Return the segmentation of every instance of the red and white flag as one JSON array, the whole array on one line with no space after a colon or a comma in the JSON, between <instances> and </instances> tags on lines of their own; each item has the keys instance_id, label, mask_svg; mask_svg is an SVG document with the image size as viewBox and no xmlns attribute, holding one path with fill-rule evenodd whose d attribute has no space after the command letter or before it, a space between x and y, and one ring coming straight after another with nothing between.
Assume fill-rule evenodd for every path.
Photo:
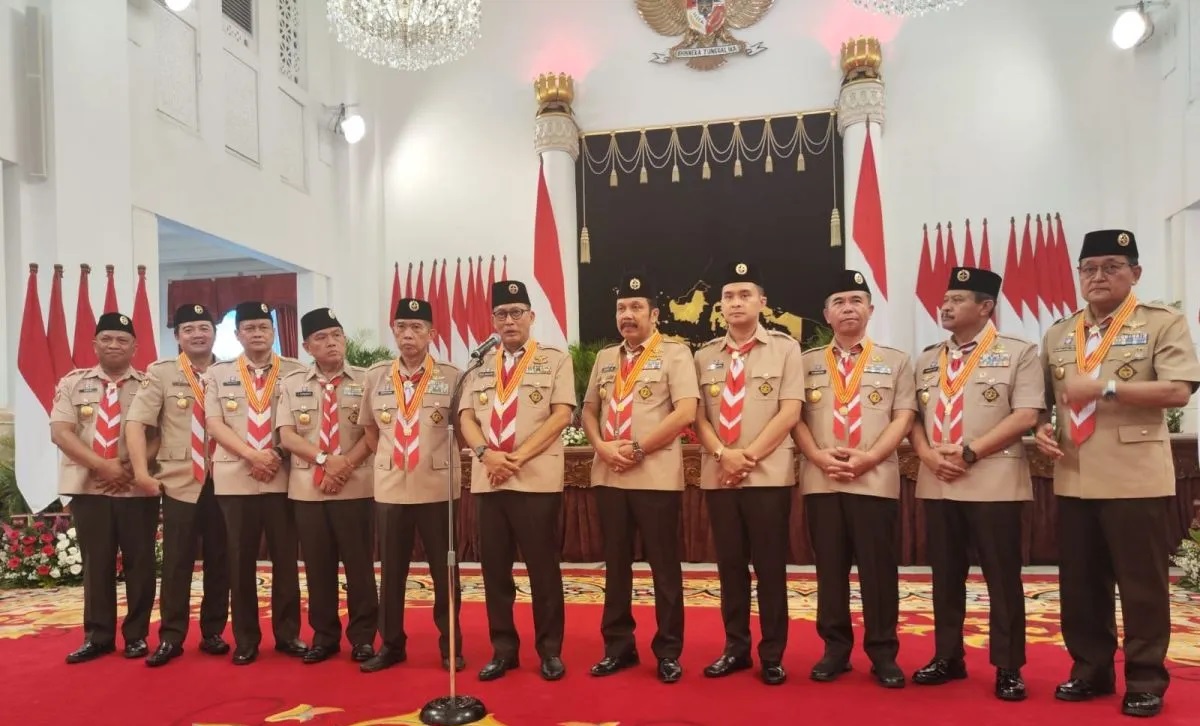
<instances>
[{"instance_id":1,"label":"red and white flag","mask_svg":"<svg viewBox=\"0 0 1200 726\"><path fill-rule=\"evenodd\" d=\"M993 271L989 246L987 220L985 217L982 222L983 230L982 234L981 249L978 266L982 269Z\"/></svg>"},{"instance_id":2,"label":"red and white flag","mask_svg":"<svg viewBox=\"0 0 1200 726\"><path fill-rule=\"evenodd\" d=\"M56 379L60 379L75 368L71 355L70 345L68 340L62 296L62 265L55 264L53 270L52 287L47 325L47 333L48 345L53 365L53 372Z\"/></svg>"},{"instance_id":3,"label":"red and white flag","mask_svg":"<svg viewBox=\"0 0 1200 726\"><path fill-rule=\"evenodd\" d=\"M969 219L965 221L965 235L963 265L964 267L981 268L981 266L977 265L974 246Z\"/></svg>"},{"instance_id":4,"label":"red and white flag","mask_svg":"<svg viewBox=\"0 0 1200 726\"><path fill-rule=\"evenodd\" d=\"M473 320L475 328L476 341L481 342L491 335L493 330L491 313L492 307L490 286L485 288L483 278L483 263L482 256L478 256L475 262L475 270L472 282L474 292L473 299Z\"/></svg>"},{"instance_id":5,"label":"red and white flag","mask_svg":"<svg viewBox=\"0 0 1200 726\"><path fill-rule=\"evenodd\" d=\"M120 307L115 288L114 272L115 266L110 264L106 266L107 282L103 313L120 312Z\"/></svg>"},{"instance_id":6,"label":"red and white flag","mask_svg":"<svg viewBox=\"0 0 1200 726\"><path fill-rule=\"evenodd\" d=\"M409 261L404 292L404 297L409 298L413 298L413 291L414 291L412 282L413 270L413 263Z\"/></svg>"},{"instance_id":7,"label":"red and white flag","mask_svg":"<svg viewBox=\"0 0 1200 726\"><path fill-rule=\"evenodd\" d=\"M1031 217L1027 214L1021 243L1018 267L1018 274L1021 279L1022 305L1021 316L1025 333L1022 337L1031 342L1040 342L1041 336L1039 313L1039 297L1037 289L1038 280L1035 255L1030 226Z\"/></svg>"},{"instance_id":8,"label":"red and white flag","mask_svg":"<svg viewBox=\"0 0 1200 726\"><path fill-rule=\"evenodd\" d=\"M146 268L143 264L137 267L138 275L138 281L136 290L132 320L137 339L137 343L132 363L133 367L140 371L144 371L157 360L156 335L149 304L145 278Z\"/></svg>"},{"instance_id":9,"label":"red and white flag","mask_svg":"<svg viewBox=\"0 0 1200 726\"><path fill-rule=\"evenodd\" d=\"M1010 219L1010 231L1000 299L998 301L999 314L998 327L1003 332L1020 337L1026 336L1023 317L1024 297L1024 281L1019 262L1019 252L1016 239L1015 219Z\"/></svg>"},{"instance_id":10,"label":"red and white flag","mask_svg":"<svg viewBox=\"0 0 1200 726\"><path fill-rule=\"evenodd\" d=\"M918 354L928 346L936 343L944 337L940 322L940 309L943 297L945 281L937 275L927 225L923 225L923 238L916 285L917 304L914 313L914 355Z\"/></svg>"},{"instance_id":11,"label":"red and white flag","mask_svg":"<svg viewBox=\"0 0 1200 726\"><path fill-rule=\"evenodd\" d=\"M399 266L398 262L394 262L394 273L389 306L385 312L385 324L390 328L392 322L395 318L395 312L402 296L401 291L399 271Z\"/></svg>"},{"instance_id":12,"label":"red and white flag","mask_svg":"<svg viewBox=\"0 0 1200 726\"><path fill-rule=\"evenodd\" d=\"M428 299L425 294L424 283L423 261L421 261L418 266L416 287L414 295L414 298L428 302Z\"/></svg>"},{"instance_id":13,"label":"red and white flag","mask_svg":"<svg viewBox=\"0 0 1200 726\"><path fill-rule=\"evenodd\" d=\"M81 264L79 287L77 298L77 309L75 319L73 341L73 363L76 368L90 368L98 364L93 345L95 334L96 320L90 300L89 285L90 266L86 264Z\"/></svg>"},{"instance_id":14,"label":"red and white flag","mask_svg":"<svg viewBox=\"0 0 1200 726\"><path fill-rule=\"evenodd\" d=\"M1072 314L1079 306L1079 302L1075 282L1075 272L1069 247L1062 225L1061 217L1056 212L1055 216L1056 230L1056 238L1058 242L1056 268L1059 281L1059 288L1060 302L1064 316Z\"/></svg>"},{"instance_id":15,"label":"red and white flag","mask_svg":"<svg viewBox=\"0 0 1200 726\"><path fill-rule=\"evenodd\" d=\"M427 301L429 303L432 317L432 332L430 340L430 345L435 358L445 360L445 351L443 345L443 323L438 314L440 302L438 295L438 262L435 258L431 264L431 270L429 282L429 291Z\"/></svg>"},{"instance_id":16,"label":"red and white flag","mask_svg":"<svg viewBox=\"0 0 1200 726\"><path fill-rule=\"evenodd\" d=\"M454 297L452 309L452 315L454 330L457 334L453 346L457 352L462 352L459 360L466 360L472 345L465 293L461 267L461 258L457 259L454 282Z\"/></svg>"},{"instance_id":17,"label":"red and white flag","mask_svg":"<svg viewBox=\"0 0 1200 726\"><path fill-rule=\"evenodd\" d=\"M881 200L876 159L871 134L871 125L868 121L854 205L852 236L852 242L846 249L845 268L859 270L866 278L872 293L872 301L875 309L870 325L871 337L885 343L892 342L894 331L888 286L888 279Z\"/></svg>"},{"instance_id":18,"label":"red and white flag","mask_svg":"<svg viewBox=\"0 0 1200 726\"><path fill-rule=\"evenodd\" d=\"M1058 319L1056 281L1052 265L1053 261L1052 241L1046 237L1042 219L1039 214L1036 218L1036 239L1034 247L1034 255L1036 271L1039 332L1039 339Z\"/></svg>"},{"instance_id":19,"label":"red and white flag","mask_svg":"<svg viewBox=\"0 0 1200 726\"><path fill-rule=\"evenodd\" d=\"M943 276L944 285L949 283L949 276L953 268L960 266L952 229L952 222L947 222L946 228L947 230L945 263L946 267Z\"/></svg>"},{"instance_id":20,"label":"red and white flag","mask_svg":"<svg viewBox=\"0 0 1200 726\"><path fill-rule=\"evenodd\" d=\"M565 346L567 341L567 307L562 255L553 206L545 175L544 164L540 164L537 182L533 248L533 275L536 285L528 287L535 312L540 314L534 325L534 338L553 346Z\"/></svg>"},{"instance_id":21,"label":"red and white flag","mask_svg":"<svg viewBox=\"0 0 1200 726\"><path fill-rule=\"evenodd\" d=\"M451 313L451 307L447 285L447 275L446 270L447 262L443 257L438 284L437 306L434 310L434 316L439 327L439 338L445 360L449 361L454 359Z\"/></svg>"},{"instance_id":22,"label":"red and white flag","mask_svg":"<svg viewBox=\"0 0 1200 726\"><path fill-rule=\"evenodd\" d=\"M33 512L40 512L55 500L57 488L58 448L50 441L49 422L57 382L44 323L37 282L37 264L30 264L18 350L18 369L21 376L16 386L15 405L15 473L20 491Z\"/></svg>"}]
</instances>

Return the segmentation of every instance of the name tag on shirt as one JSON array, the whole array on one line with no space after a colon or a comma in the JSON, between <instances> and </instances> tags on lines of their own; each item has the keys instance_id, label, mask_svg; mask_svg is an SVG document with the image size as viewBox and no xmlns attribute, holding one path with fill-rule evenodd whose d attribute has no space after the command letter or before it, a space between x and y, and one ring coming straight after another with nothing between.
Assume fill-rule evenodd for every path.
<instances>
[{"instance_id":1,"label":"name tag on shirt","mask_svg":"<svg viewBox=\"0 0 1200 726\"><path fill-rule=\"evenodd\" d=\"M660 359L654 359L646 362L644 366L644 370L661 370L663 366L663 361Z\"/></svg>"},{"instance_id":2,"label":"name tag on shirt","mask_svg":"<svg viewBox=\"0 0 1200 726\"><path fill-rule=\"evenodd\" d=\"M482 378L495 377L495 369L481 369L477 371L477 377Z\"/></svg>"},{"instance_id":3,"label":"name tag on shirt","mask_svg":"<svg viewBox=\"0 0 1200 726\"><path fill-rule=\"evenodd\" d=\"M342 395L349 396L359 397L363 396L364 391L362 386L356 385L348 385L342 388Z\"/></svg>"},{"instance_id":4,"label":"name tag on shirt","mask_svg":"<svg viewBox=\"0 0 1200 726\"><path fill-rule=\"evenodd\" d=\"M172 386L179 387L190 387L190 384L186 381L174 380L176 381L172 381Z\"/></svg>"},{"instance_id":5,"label":"name tag on shirt","mask_svg":"<svg viewBox=\"0 0 1200 726\"><path fill-rule=\"evenodd\" d=\"M979 366L983 368L992 367L1009 367L1011 364L1011 355L1006 353L987 353L980 358Z\"/></svg>"},{"instance_id":6,"label":"name tag on shirt","mask_svg":"<svg viewBox=\"0 0 1200 726\"><path fill-rule=\"evenodd\" d=\"M606 365L601 368L601 373L607 373L614 372L618 369L616 365Z\"/></svg>"},{"instance_id":7,"label":"name tag on shirt","mask_svg":"<svg viewBox=\"0 0 1200 726\"><path fill-rule=\"evenodd\" d=\"M863 369L865 373L881 374L886 375L891 375L893 371L891 367L883 364L873 364L875 363L866 365Z\"/></svg>"},{"instance_id":8,"label":"name tag on shirt","mask_svg":"<svg viewBox=\"0 0 1200 726\"><path fill-rule=\"evenodd\" d=\"M1114 340L1113 346L1139 346L1148 344L1148 334L1145 332L1127 333L1117 335Z\"/></svg>"},{"instance_id":9,"label":"name tag on shirt","mask_svg":"<svg viewBox=\"0 0 1200 726\"><path fill-rule=\"evenodd\" d=\"M307 389L302 389L297 391L295 395L298 397L311 397L314 395L313 391L306 388Z\"/></svg>"},{"instance_id":10,"label":"name tag on shirt","mask_svg":"<svg viewBox=\"0 0 1200 726\"><path fill-rule=\"evenodd\" d=\"M827 375L827 370L823 367L817 367L809 370L809 375Z\"/></svg>"},{"instance_id":11,"label":"name tag on shirt","mask_svg":"<svg viewBox=\"0 0 1200 726\"><path fill-rule=\"evenodd\" d=\"M723 361L718 360L714 360L707 366L706 370L714 370L719 369L724 367Z\"/></svg>"},{"instance_id":12,"label":"name tag on shirt","mask_svg":"<svg viewBox=\"0 0 1200 726\"><path fill-rule=\"evenodd\" d=\"M449 395L450 391L450 387L448 382L444 380L439 381L433 380L427 385L426 392L432 395Z\"/></svg>"},{"instance_id":13,"label":"name tag on shirt","mask_svg":"<svg viewBox=\"0 0 1200 726\"><path fill-rule=\"evenodd\" d=\"M223 386L231 386L229 387L237 386L241 386L242 384L240 380L236 378L232 378L227 380L222 383Z\"/></svg>"},{"instance_id":14,"label":"name tag on shirt","mask_svg":"<svg viewBox=\"0 0 1200 726\"><path fill-rule=\"evenodd\" d=\"M528 367L526 371L527 374L532 374L536 375L541 374L551 374L551 369L549 365L539 364L533 364Z\"/></svg>"},{"instance_id":15,"label":"name tag on shirt","mask_svg":"<svg viewBox=\"0 0 1200 726\"><path fill-rule=\"evenodd\" d=\"M926 374L937 373L939 370L939 365L935 364L923 369L922 374Z\"/></svg>"}]
</instances>

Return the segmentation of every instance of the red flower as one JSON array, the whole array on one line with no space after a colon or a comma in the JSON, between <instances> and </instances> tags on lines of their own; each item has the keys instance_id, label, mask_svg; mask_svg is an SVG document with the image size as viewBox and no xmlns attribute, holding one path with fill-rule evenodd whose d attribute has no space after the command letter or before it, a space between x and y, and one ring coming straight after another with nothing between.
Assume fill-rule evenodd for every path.
<instances>
[{"instance_id":1,"label":"red flower","mask_svg":"<svg viewBox=\"0 0 1200 726\"><path fill-rule=\"evenodd\" d=\"M40 537L41 542L46 543L53 543L54 539L53 535L49 533L43 533Z\"/></svg>"},{"instance_id":2,"label":"red flower","mask_svg":"<svg viewBox=\"0 0 1200 726\"><path fill-rule=\"evenodd\" d=\"M6 526L5 529L7 536L10 540L17 540L20 538L20 534L16 529L10 528Z\"/></svg>"},{"instance_id":3,"label":"red flower","mask_svg":"<svg viewBox=\"0 0 1200 726\"><path fill-rule=\"evenodd\" d=\"M40 521L35 521L33 525L34 529L38 530L42 530L45 526L44 522L39 520Z\"/></svg>"},{"instance_id":4,"label":"red flower","mask_svg":"<svg viewBox=\"0 0 1200 726\"><path fill-rule=\"evenodd\" d=\"M26 536L21 538L21 542L26 545L33 545L36 541L35 537L31 536Z\"/></svg>"},{"instance_id":5,"label":"red flower","mask_svg":"<svg viewBox=\"0 0 1200 726\"><path fill-rule=\"evenodd\" d=\"M37 567L36 572L39 576L49 576L50 569L48 565L42 565Z\"/></svg>"},{"instance_id":6,"label":"red flower","mask_svg":"<svg viewBox=\"0 0 1200 726\"><path fill-rule=\"evenodd\" d=\"M30 546L26 546L23 551L24 556L29 557L33 556L35 552L34 547Z\"/></svg>"},{"instance_id":7,"label":"red flower","mask_svg":"<svg viewBox=\"0 0 1200 726\"><path fill-rule=\"evenodd\" d=\"M9 569L15 570L20 568L21 564L21 560L15 557L8 560L8 565Z\"/></svg>"},{"instance_id":8,"label":"red flower","mask_svg":"<svg viewBox=\"0 0 1200 726\"><path fill-rule=\"evenodd\" d=\"M53 545L46 545L41 549L42 553L48 556L54 555L55 549Z\"/></svg>"}]
</instances>

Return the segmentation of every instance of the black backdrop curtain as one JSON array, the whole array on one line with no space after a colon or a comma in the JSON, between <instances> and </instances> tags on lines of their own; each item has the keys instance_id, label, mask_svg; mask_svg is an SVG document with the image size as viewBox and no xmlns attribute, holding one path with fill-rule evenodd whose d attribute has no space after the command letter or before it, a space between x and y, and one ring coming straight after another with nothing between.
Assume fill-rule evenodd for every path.
<instances>
[{"instance_id":1,"label":"black backdrop curtain","mask_svg":"<svg viewBox=\"0 0 1200 726\"><path fill-rule=\"evenodd\" d=\"M769 307L766 324L806 340L813 332L813 323L823 323L821 311L830 275L845 268L843 246L831 247L831 212L842 209L841 143L833 112L773 117L762 119L585 135L577 182L580 227L586 226L590 243L591 264L580 263L579 278L581 341L618 340L614 318L613 289L626 269L643 268L660 291L661 331L697 344L723 334L724 326L714 305L719 299L721 274L727 263L746 260L763 266ZM798 170L798 155L803 148L803 170Z\"/></svg>"}]
</instances>

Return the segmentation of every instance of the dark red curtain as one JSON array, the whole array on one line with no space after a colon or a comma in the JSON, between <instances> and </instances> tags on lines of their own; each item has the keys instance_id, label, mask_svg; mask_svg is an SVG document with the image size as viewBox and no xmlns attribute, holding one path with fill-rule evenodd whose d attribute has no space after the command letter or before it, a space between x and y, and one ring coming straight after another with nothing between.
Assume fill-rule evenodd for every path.
<instances>
[{"instance_id":1,"label":"dark red curtain","mask_svg":"<svg viewBox=\"0 0 1200 726\"><path fill-rule=\"evenodd\" d=\"M182 304L201 303L210 308L218 322L239 303L248 300L261 301L276 310L277 325L282 355L294 357L298 355L298 322L295 272L282 274L226 277L169 281L168 287L168 325L173 325L173 311Z\"/></svg>"}]
</instances>

